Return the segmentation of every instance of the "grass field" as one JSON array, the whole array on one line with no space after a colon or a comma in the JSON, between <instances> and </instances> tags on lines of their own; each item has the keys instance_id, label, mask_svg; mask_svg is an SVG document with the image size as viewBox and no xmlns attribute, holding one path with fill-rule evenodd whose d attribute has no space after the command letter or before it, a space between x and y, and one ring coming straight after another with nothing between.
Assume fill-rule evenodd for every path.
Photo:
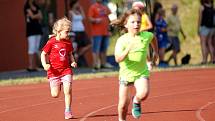
<instances>
[{"instance_id":1,"label":"grass field","mask_svg":"<svg viewBox=\"0 0 215 121\"><path fill-rule=\"evenodd\" d=\"M1 80L0 78L0 86L8 86L15 85L32 84L45 83L47 82L47 78L45 77L24 77L22 78L13 79L9 79ZM97 78L102 78L109 77L118 76L118 71L113 71L111 72L106 72L92 73L88 73L84 74L74 75L74 80L88 79ZM215 68L215 66L214 64L211 64L207 65L185 65L178 67L161 68L159 68L155 67L152 71L153 72L168 71L183 70L200 68Z\"/></svg>"}]
</instances>

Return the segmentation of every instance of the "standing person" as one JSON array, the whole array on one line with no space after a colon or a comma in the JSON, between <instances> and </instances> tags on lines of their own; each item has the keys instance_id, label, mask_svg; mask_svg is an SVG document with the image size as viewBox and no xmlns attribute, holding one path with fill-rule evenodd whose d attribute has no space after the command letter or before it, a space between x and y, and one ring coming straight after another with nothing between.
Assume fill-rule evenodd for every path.
<instances>
[{"instance_id":1,"label":"standing person","mask_svg":"<svg viewBox=\"0 0 215 121\"><path fill-rule=\"evenodd\" d=\"M118 62L120 67L119 76L119 94L118 113L119 121L125 121L126 119L127 114L131 96L132 89L133 87L136 89L136 93L133 99L133 103L132 114L134 118L139 118L141 115L141 102L146 99L149 93L149 71L146 63L147 53L150 43L155 52L154 59L154 61L156 61L158 56L158 51L157 42L155 38L151 32L139 32L141 25L141 12L135 9L131 9L124 13L122 17L121 18L117 20L112 22L112 25L119 26L117 27L123 28L126 33L119 37L116 44L115 49L115 58L116 62Z\"/></svg>"},{"instance_id":2,"label":"standing person","mask_svg":"<svg viewBox=\"0 0 215 121\"><path fill-rule=\"evenodd\" d=\"M56 98L59 96L62 84L65 97L65 119L69 119L73 117L71 110L72 90L72 77L73 71L72 73L71 67L76 67L77 65L72 54L73 48L72 49L72 44L69 38L69 33L71 29L71 21L70 21L66 18L61 18L54 23L53 29L53 33L52 37L48 40L47 44L45 45L41 54L41 60L43 68L47 71L48 79L50 83L50 85L51 93L52 97Z\"/></svg>"},{"instance_id":3,"label":"standing person","mask_svg":"<svg viewBox=\"0 0 215 121\"><path fill-rule=\"evenodd\" d=\"M70 9L68 13L69 17L69 18L72 22L72 33L73 31L75 35L74 40L74 41L77 45L77 55L76 59L79 67L84 67L88 66L88 65L85 58L85 54L91 47L91 43L85 31L85 27L83 21L85 18L85 14L83 10L83 9L78 2L79 1L75 1L70 3Z\"/></svg>"},{"instance_id":4,"label":"standing person","mask_svg":"<svg viewBox=\"0 0 215 121\"><path fill-rule=\"evenodd\" d=\"M24 6L24 11L26 26L26 34L28 42L28 66L27 71L31 72L33 71L37 71L39 54L39 47L42 34L42 30L40 22L42 19L42 15L41 11L39 7L36 3L35 0L27 0Z\"/></svg>"},{"instance_id":5,"label":"standing person","mask_svg":"<svg viewBox=\"0 0 215 121\"><path fill-rule=\"evenodd\" d=\"M106 62L106 55L109 44L109 20L108 16L111 12L110 11L107 7L102 4L102 0L96 0L96 2L90 6L88 13L89 20L91 24L91 29L93 40L92 44L93 56L93 62L94 60L93 69L96 70L97 70L101 68L107 68L111 67L109 63L108 65Z\"/></svg>"},{"instance_id":6,"label":"standing person","mask_svg":"<svg viewBox=\"0 0 215 121\"><path fill-rule=\"evenodd\" d=\"M155 33L158 41L159 55L159 65L157 66L162 67L167 67L168 65L166 61L164 61L165 51L169 43L167 31L167 23L165 19L164 20L165 16L165 10L163 9L159 9L157 15L155 19Z\"/></svg>"},{"instance_id":7,"label":"standing person","mask_svg":"<svg viewBox=\"0 0 215 121\"><path fill-rule=\"evenodd\" d=\"M168 16L167 20L168 28L167 26L168 32L169 40L172 46L173 52L170 56L168 60L166 61L169 62L173 57L174 61L174 62L176 66L178 65L177 60L177 55L180 51L180 45L179 36L178 38L180 31L185 40L186 37L182 29L180 20L177 14L178 8L179 7L175 4L173 4L171 10L172 12L170 16Z\"/></svg>"},{"instance_id":8,"label":"standing person","mask_svg":"<svg viewBox=\"0 0 215 121\"><path fill-rule=\"evenodd\" d=\"M49 0L37 0L40 8L41 10L41 11L43 18L41 22L42 29L43 35L42 35L39 49L41 50L44 46L48 40L48 36L51 32L51 28L53 25L54 21L54 17L53 12L52 12L50 7L51 3L51 1Z\"/></svg>"},{"instance_id":9,"label":"standing person","mask_svg":"<svg viewBox=\"0 0 215 121\"><path fill-rule=\"evenodd\" d=\"M158 0L154 0L153 5L153 9L152 13L151 20L153 26L153 30L154 30L155 24L155 19L157 15L158 11L158 10L163 8L163 6Z\"/></svg>"},{"instance_id":10,"label":"standing person","mask_svg":"<svg viewBox=\"0 0 215 121\"><path fill-rule=\"evenodd\" d=\"M202 57L202 61L201 64L206 64L207 62L208 55L210 52L211 58L211 62L214 62L215 60L215 51L212 43L213 43L212 39L213 27L213 21L214 11L213 4L213 0L200 0L201 5L199 11L198 28L198 33L200 38L201 44Z\"/></svg>"}]
</instances>

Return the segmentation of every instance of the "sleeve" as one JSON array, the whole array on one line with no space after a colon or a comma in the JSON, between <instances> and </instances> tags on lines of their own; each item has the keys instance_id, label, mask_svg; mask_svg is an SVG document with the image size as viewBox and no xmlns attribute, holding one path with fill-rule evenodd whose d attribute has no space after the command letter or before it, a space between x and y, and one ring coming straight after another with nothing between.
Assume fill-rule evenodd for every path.
<instances>
[{"instance_id":1,"label":"sleeve","mask_svg":"<svg viewBox=\"0 0 215 121\"><path fill-rule=\"evenodd\" d=\"M47 53L49 54L51 50L52 46L53 43L49 40L45 46L44 46L42 50Z\"/></svg>"},{"instance_id":2,"label":"sleeve","mask_svg":"<svg viewBox=\"0 0 215 121\"><path fill-rule=\"evenodd\" d=\"M154 36L152 32L144 32L144 31L140 33L140 35L144 40L144 38L148 40L147 42L148 44L151 43L152 40Z\"/></svg>"}]
</instances>

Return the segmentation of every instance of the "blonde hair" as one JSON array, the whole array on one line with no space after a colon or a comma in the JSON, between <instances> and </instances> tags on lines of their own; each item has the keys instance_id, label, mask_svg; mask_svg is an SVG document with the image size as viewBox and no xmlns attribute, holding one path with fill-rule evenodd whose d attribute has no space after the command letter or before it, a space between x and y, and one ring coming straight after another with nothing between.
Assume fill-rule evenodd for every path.
<instances>
[{"instance_id":1,"label":"blonde hair","mask_svg":"<svg viewBox=\"0 0 215 121\"><path fill-rule=\"evenodd\" d=\"M61 30L69 28L70 30L71 28L72 22L66 17L64 17L59 19L54 23L53 28L53 30L52 31L54 36L58 35L57 34L57 32L61 31Z\"/></svg>"}]
</instances>

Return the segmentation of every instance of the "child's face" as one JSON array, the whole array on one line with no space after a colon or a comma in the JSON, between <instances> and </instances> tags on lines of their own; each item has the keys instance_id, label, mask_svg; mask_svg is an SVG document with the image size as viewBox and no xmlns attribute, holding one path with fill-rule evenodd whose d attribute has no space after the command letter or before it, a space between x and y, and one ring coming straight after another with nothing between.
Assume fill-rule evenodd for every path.
<instances>
[{"instance_id":1,"label":"child's face","mask_svg":"<svg viewBox=\"0 0 215 121\"><path fill-rule=\"evenodd\" d=\"M128 33L133 33L134 34L138 33L140 28L141 22L141 18L138 14L135 14L131 15L128 17L127 22L125 25L126 29L127 27Z\"/></svg>"},{"instance_id":2,"label":"child's face","mask_svg":"<svg viewBox=\"0 0 215 121\"><path fill-rule=\"evenodd\" d=\"M60 38L61 39L68 39L69 37L70 28L65 28L67 29L64 29L59 32Z\"/></svg>"}]
</instances>

